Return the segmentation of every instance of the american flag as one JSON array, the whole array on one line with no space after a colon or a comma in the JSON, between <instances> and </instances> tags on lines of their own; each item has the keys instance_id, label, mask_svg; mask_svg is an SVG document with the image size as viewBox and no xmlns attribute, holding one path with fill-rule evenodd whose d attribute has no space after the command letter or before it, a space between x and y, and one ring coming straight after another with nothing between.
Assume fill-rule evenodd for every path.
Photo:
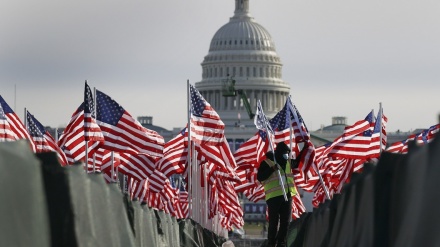
<instances>
[{"instance_id":1,"label":"american flag","mask_svg":"<svg viewBox=\"0 0 440 247\"><path fill-rule=\"evenodd\" d=\"M272 128L275 132L275 142L290 141L290 127L292 127L293 134L293 138L294 143L306 142L310 139L310 135L303 119L298 110L289 97L286 102L283 108L270 120L270 124Z\"/></svg>"},{"instance_id":2,"label":"american flag","mask_svg":"<svg viewBox=\"0 0 440 247\"><path fill-rule=\"evenodd\" d=\"M95 165L95 172L101 172L103 175L106 182L109 183L113 182L117 180L117 169L120 163L119 153L100 148L93 154L88 154L89 158L88 159L88 172L93 172L93 162ZM113 179L112 176L112 163L113 165ZM113 160L112 158L113 155Z\"/></svg>"},{"instance_id":3,"label":"american flag","mask_svg":"<svg viewBox=\"0 0 440 247\"><path fill-rule=\"evenodd\" d=\"M72 116L68 124L64 130L58 141L58 146L62 149L66 156L69 163L70 164L80 161L87 161L85 156L86 152L86 143L84 133L84 101L72 115ZM88 155L93 155L97 148L100 147L104 140L102 136L102 138L91 140L88 141ZM92 123L96 124L93 119L92 118Z\"/></svg>"},{"instance_id":4,"label":"american flag","mask_svg":"<svg viewBox=\"0 0 440 247\"><path fill-rule=\"evenodd\" d=\"M342 136L339 137L333 142L332 149L329 154L329 156L334 157L346 158L351 159L362 159L366 160L369 156L368 157L368 152L370 148L372 134L374 126L373 115L373 111L371 111L366 117L365 119L357 122L352 126L346 127Z\"/></svg>"},{"instance_id":5,"label":"american flag","mask_svg":"<svg viewBox=\"0 0 440 247\"><path fill-rule=\"evenodd\" d=\"M27 123L28 130L36 147L36 153L47 152L55 152L59 158L59 162L64 166L68 164L67 159L63 151L59 147L56 143L55 139L51 135L37 119L33 115L26 111Z\"/></svg>"},{"instance_id":6,"label":"american flag","mask_svg":"<svg viewBox=\"0 0 440 247\"><path fill-rule=\"evenodd\" d=\"M114 100L107 95L96 89L96 95L97 123L101 129L105 140L103 146L104 149L133 154L142 153L157 157L162 156L164 141L163 137L156 132L145 128L136 120L120 105Z\"/></svg>"},{"instance_id":7,"label":"american flag","mask_svg":"<svg viewBox=\"0 0 440 247\"><path fill-rule=\"evenodd\" d=\"M238 192L243 192L246 190L248 191L259 184L256 178L257 170L261 162L265 157L269 144L267 134L265 131L259 130L256 134L240 146L236 151L234 155L237 165L236 172L241 182L236 184L235 189Z\"/></svg>"},{"instance_id":8,"label":"american flag","mask_svg":"<svg viewBox=\"0 0 440 247\"><path fill-rule=\"evenodd\" d=\"M0 106L0 141L13 141L17 140L16 135L12 130L10 125L8 121L1 105Z\"/></svg>"},{"instance_id":9,"label":"american flag","mask_svg":"<svg viewBox=\"0 0 440 247\"><path fill-rule=\"evenodd\" d=\"M100 141L104 139L103 135L100 128L99 127L96 123L95 118L95 106L92 92L86 81L85 83L84 98L84 133L85 141L93 140L94 141Z\"/></svg>"},{"instance_id":10,"label":"american flag","mask_svg":"<svg viewBox=\"0 0 440 247\"><path fill-rule=\"evenodd\" d=\"M235 151L234 156L237 166L247 166L258 167L263 158L267 152L269 143L268 142L267 132L260 130L244 143Z\"/></svg>"},{"instance_id":11,"label":"american flag","mask_svg":"<svg viewBox=\"0 0 440 247\"><path fill-rule=\"evenodd\" d=\"M390 145L385 151L393 153L397 153L406 154L408 151L408 142L410 141L414 141L419 145L430 143L438 132L439 132L440 128L440 124L439 124L429 127L431 128L426 129L421 132L416 134L412 134L409 136L404 140L396 142Z\"/></svg>"},{"instance_id":12,"label":"american flag","mask_svg":"<svg viewBox=\"0 0 440 247\"><path fill-rule=\"evenodd\" d=\"M188 218L189 214L188 194L189 193L185 191L185 187L184 182L181 177L177 178L170 178L170 182L173 188L176 190L177 196L174 207L175 209L175 216L177 219L181 219Z\"/></svg>"},{"instance_id":13,"label":"american flag","mask_svg":"<svg viewBox=\"0 0 440 247\"><path fill-rule=\"evenodd\" d=\"M191 116L191 139L201 145L216 145L222 143L224 138L224 124L217 113L212 107L203 97L196 88L190 85L191 109L190 108Z\"/></svg>"},{"instance_id":14,"label":"american flag","mask_svg":"<svg viewBox=\"0 0 440 247\"><path fill-rule=\"evenodd\" d=\"M251 201L256 203L257 202L265 198L265 194L263 186L259 183L255 183L253 187L250 187L243 191L243 194Z\"/></svg>"},{"instance_id":15,"label":"american flag","mask_svg":"<svg viewBox=\"0 0 440 247\"><path fill-rule=\"evenodd\" d=\"M2 113L1 112L0 126L2 129L0 133L5 133L1 135L5 140L10 141L22 139L27 139L30 143L32 151L36 153L36 147L29 133L26 129L24 125L19 118L2 97L0 94L0 106Z\"/></svg>"},{"instance_id":16,"label":"american flag","mask_svg":"<svg viewBox=\"0 0 440 247\"><path fill-rule=\"evenodd\" d=\"M413 141L415 141L418 135L420 135L420 133L418 134L412 134L409 136L404 140L396 142L390 145L385 151L393 153L397 153L406 154L408 151L408 142Z\"/></svg>"},{"instance_id":17,"label":"american flag","mask_svg":"<svg viewBox=\"0 0 440 247\"><path fill-rule=\"evenodd\" d=\"M204 157L205 160L213 163L216 167L217 172L217 176L221 176L223 179L227 179L229 180L238 182L239 178L235 172L236 164L233 155L230 150L226 139L223 139L223 142L218 145L214 146L206 145L195 145L198 152L199 157Z\"/></svg>"},{"instance_id":18,"label":"american flag","mask_svg":"<svg viewBox=\"0 0 440 247\"><path fill-rule=\"evenodd\" d=\"M188 135L187 128L184 128L178 135L166 143L165 144L163 152L163 157L159 160L158 164L158 168L167 178L174 174L181 174L186 169L186 165L188 153L187 143L188 139Z\"/></svg>"},{"instance_id":19,"label":"american flag","mask_svg":"<svg viewBox=\"0 0 440 247\"><path fill-rule=\"evenodd\" d=\"M292 219L294 220L300 218L301 215L305 212L306 212L306 209L303 203L300 195L299 192L297 192L295 196L292 197ZM298 191L298 189L296 190Z\"/></svg>"},{"instance_id":20,"label":"american flag","mask_svg":"<svg viewBox=\"0 0 440 247\"><path fill-rule=\"evenodd\" d=\"M430 143L433 139L436 133L439 132L440 126L440 124L436 124L436 125L431 126L427 129L423 130L416 138L416 143L421 144L425 144Z\"/></svg>"},{"instance_id":21,"label":"american flag","mask_svg":"<svg viewBox=\"0 0 440 247\"><path fill-rule=\"evenodd\" d=\"M394 153L406 153L407 151L407 143L408 139L404 139L406 140L398 141L396 142L391 144L385 151L387 152ZM406 152L403 151L405 147L406 145Z\"/></svg>"},{"instance_id":22,"label":"american flag","mask_svg":"<svg viewBox=\"0 0 440 247\"><path fill-rule=\"evenodd\" d=\"M383 109L381 108L380 108L374 124L374 128L371 134L371 140L369 149L367 155L367 157L371 159L378 159L381 153L383 149L384 150L386 146L386 131L385 126L386 128L387 119L383 113Z\"/></svg>"}]
</instances>

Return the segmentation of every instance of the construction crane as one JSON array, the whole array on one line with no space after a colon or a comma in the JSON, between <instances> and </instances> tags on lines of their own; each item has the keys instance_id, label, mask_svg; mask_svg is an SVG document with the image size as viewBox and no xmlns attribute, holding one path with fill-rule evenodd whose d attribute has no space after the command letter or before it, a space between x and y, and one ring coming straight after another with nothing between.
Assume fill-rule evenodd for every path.
<instances>
[{"instance_id":1,"label":"construction crane","mask_svg":"<svg viewBox=\"0 0 440 247\"><path fill-rule=\"evenodd\" d=\"M242 100L250 119L253 119L255 115L256 114L252 113L251 107L248 99L244 90L240 89L236 90L235 88L235 84L236 82L233 78L228 75L227 79L222 80L222 93L224 97L233 97L237 95L238 94Z\"/></svg>"}]
</instances>

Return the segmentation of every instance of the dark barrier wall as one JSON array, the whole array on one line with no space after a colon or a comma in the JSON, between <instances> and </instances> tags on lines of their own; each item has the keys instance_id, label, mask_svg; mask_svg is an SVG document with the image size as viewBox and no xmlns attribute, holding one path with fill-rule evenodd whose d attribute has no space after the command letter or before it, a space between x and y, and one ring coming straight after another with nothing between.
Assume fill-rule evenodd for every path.
<instances>
[{"instance_id":1,"label":"dark barrier wall","mask_svg":"<svg viewBox=\"0 0 440 247\"><path fill-rule=\"evenodd\" d=\"M321 205L311 213L302 215L299 219L290 224L288 239L288 246L301 246L305 247L320 246L347 246L375 247L388 246L392 247L411 246L440 246L440 212L438 208L440 204L440 139L436 138L430 143L422 146L410 145L408 154L396 154L383 152L377 165L366 164L362 173L353 175L350 183L345 186L341 194L335 195L333 199Z\"/></svg>"},{"instance_id":2,"label":"dark barrier wall","mask_svg":"<svg viewBox=\"0 0 440 247\"><path fill-rule=\"evenodd\" d=\"M38 161L30 150L28 141L21 141L19 142L0 142L0 246L16 246L20 247L35 246L50 246L50 240L49 219L41 171L41 167Z\"/></svg>"},{"instance_id":3,"label":"dark barrier wall","mask_svg":"<svg viewBox=\"0 0 440 247\"><path fill-rule=\"evenodd\" d=\"M25 141L16 142L0 142L0 246L16 246L20 247L39 246L53 246L74 247L78 246L105 247L117 246L162 247L193 246L220 246L227 240L217 236L189 219L179 221L162 211L152 209L135 201L131 201L122 194L117 184L106 184L101 174L86 174L81 164L67 167L61 167L55 153L42 153L36 155L30 151L29 143Z\"/></svg>"}]
</instances>

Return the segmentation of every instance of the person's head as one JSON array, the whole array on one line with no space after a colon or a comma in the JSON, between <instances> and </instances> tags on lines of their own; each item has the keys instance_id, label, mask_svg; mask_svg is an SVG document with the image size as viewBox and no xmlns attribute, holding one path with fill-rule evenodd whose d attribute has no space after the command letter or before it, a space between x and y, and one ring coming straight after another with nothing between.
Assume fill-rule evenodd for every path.
<instances>
[{"instance_id":1,"label":"person's head","mask_svg":"<svg viewBox=\"0 0 440 247\"><path fill-rule=\"evenodd\" d=\"M290 150L288 146L283 142L279 142L276 147L276 153L283 154L289 154L290 152Z\"/></svg>"},{"instance_id":2,"label":"person's head","mask_svg":"<svg viewBox=\"0 0 440 247\"><path fill-rule=\"evenodd\" d=\"M283 142L281 142L277 144L275 151L275 158L278 160L276 161L281 163L280 164L285 162L285 160L287 160L289 152L290 154L290 150L289 147Z\"/></svg>"}]
</instances>

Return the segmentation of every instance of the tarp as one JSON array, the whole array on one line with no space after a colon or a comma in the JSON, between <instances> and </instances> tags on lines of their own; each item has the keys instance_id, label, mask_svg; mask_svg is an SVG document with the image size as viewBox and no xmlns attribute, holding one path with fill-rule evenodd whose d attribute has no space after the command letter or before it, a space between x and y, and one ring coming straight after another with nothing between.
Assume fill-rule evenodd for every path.
<instances>
[{"instance_id":1,"label":"tarp","mask_svg":"<svg viewBox=\"0 0 440 247\"><path fill-rule=\"evenodd\" d=\"M440 212L438 208L440 204L440 178L440 139L435 138L431 143L420 146L410 143L408 154L398 154L383 152L377 165L365 164L362 173L354 173L349 184L345 185L341 193L334 196L330 203L322 204L311 213L292 222L288 235L288 246L322 246L346 246L375 247L388 246L392 247L411 246L440 246L440 235L438 231L440 227Z\"/></svg>"},{"instance_id":2,"label":"tarp","mask_svg":"<svg viewBox=\"0 0 440 247\"><path fill-rule=\"evenodd\" d=\"M48 201L50 210L51 226L52 231L58 235L52 234L52 246L134 246L134 237L133 232L128 220L126 208L123 201L123 196L116 184L106 184L101 174L86 174L81 164L67 167L62 167L58 164L55 153L43 153L38 155L42 162Z\"/></svg>"},{"instance_id":3,"label":"tarp","mask_svg":"<svg viewBox=\"0 0 440 247\"><path fill-rule=\"evenodd\" d=\"M30 246L50 246L50 235L48 211L41 170L41 165L32 152L27 141L17 141L15 142L0 142L0 246L21 246L25 247Z\"/></svg>"},{"instance_id":4,"label":"tarp","mask_svg":"<svg viewBox=\"0 0 440 247\"><path fill-rule=\"evenodd\" d=\"M178 222L176 218L162 211L158 211L136 201L129 200L128 196L122 194L118 184L114 183L107 184L101 174L88 174L84 172L83 163L63 168L58 162L57 155L52 152L35 154L31 152L28 141L0 142L0 246L27 246L100 247L122 246L157 247L195 246L220 246L227 240L218 236L189 219Z\"/></svg>"}]
</instances>

